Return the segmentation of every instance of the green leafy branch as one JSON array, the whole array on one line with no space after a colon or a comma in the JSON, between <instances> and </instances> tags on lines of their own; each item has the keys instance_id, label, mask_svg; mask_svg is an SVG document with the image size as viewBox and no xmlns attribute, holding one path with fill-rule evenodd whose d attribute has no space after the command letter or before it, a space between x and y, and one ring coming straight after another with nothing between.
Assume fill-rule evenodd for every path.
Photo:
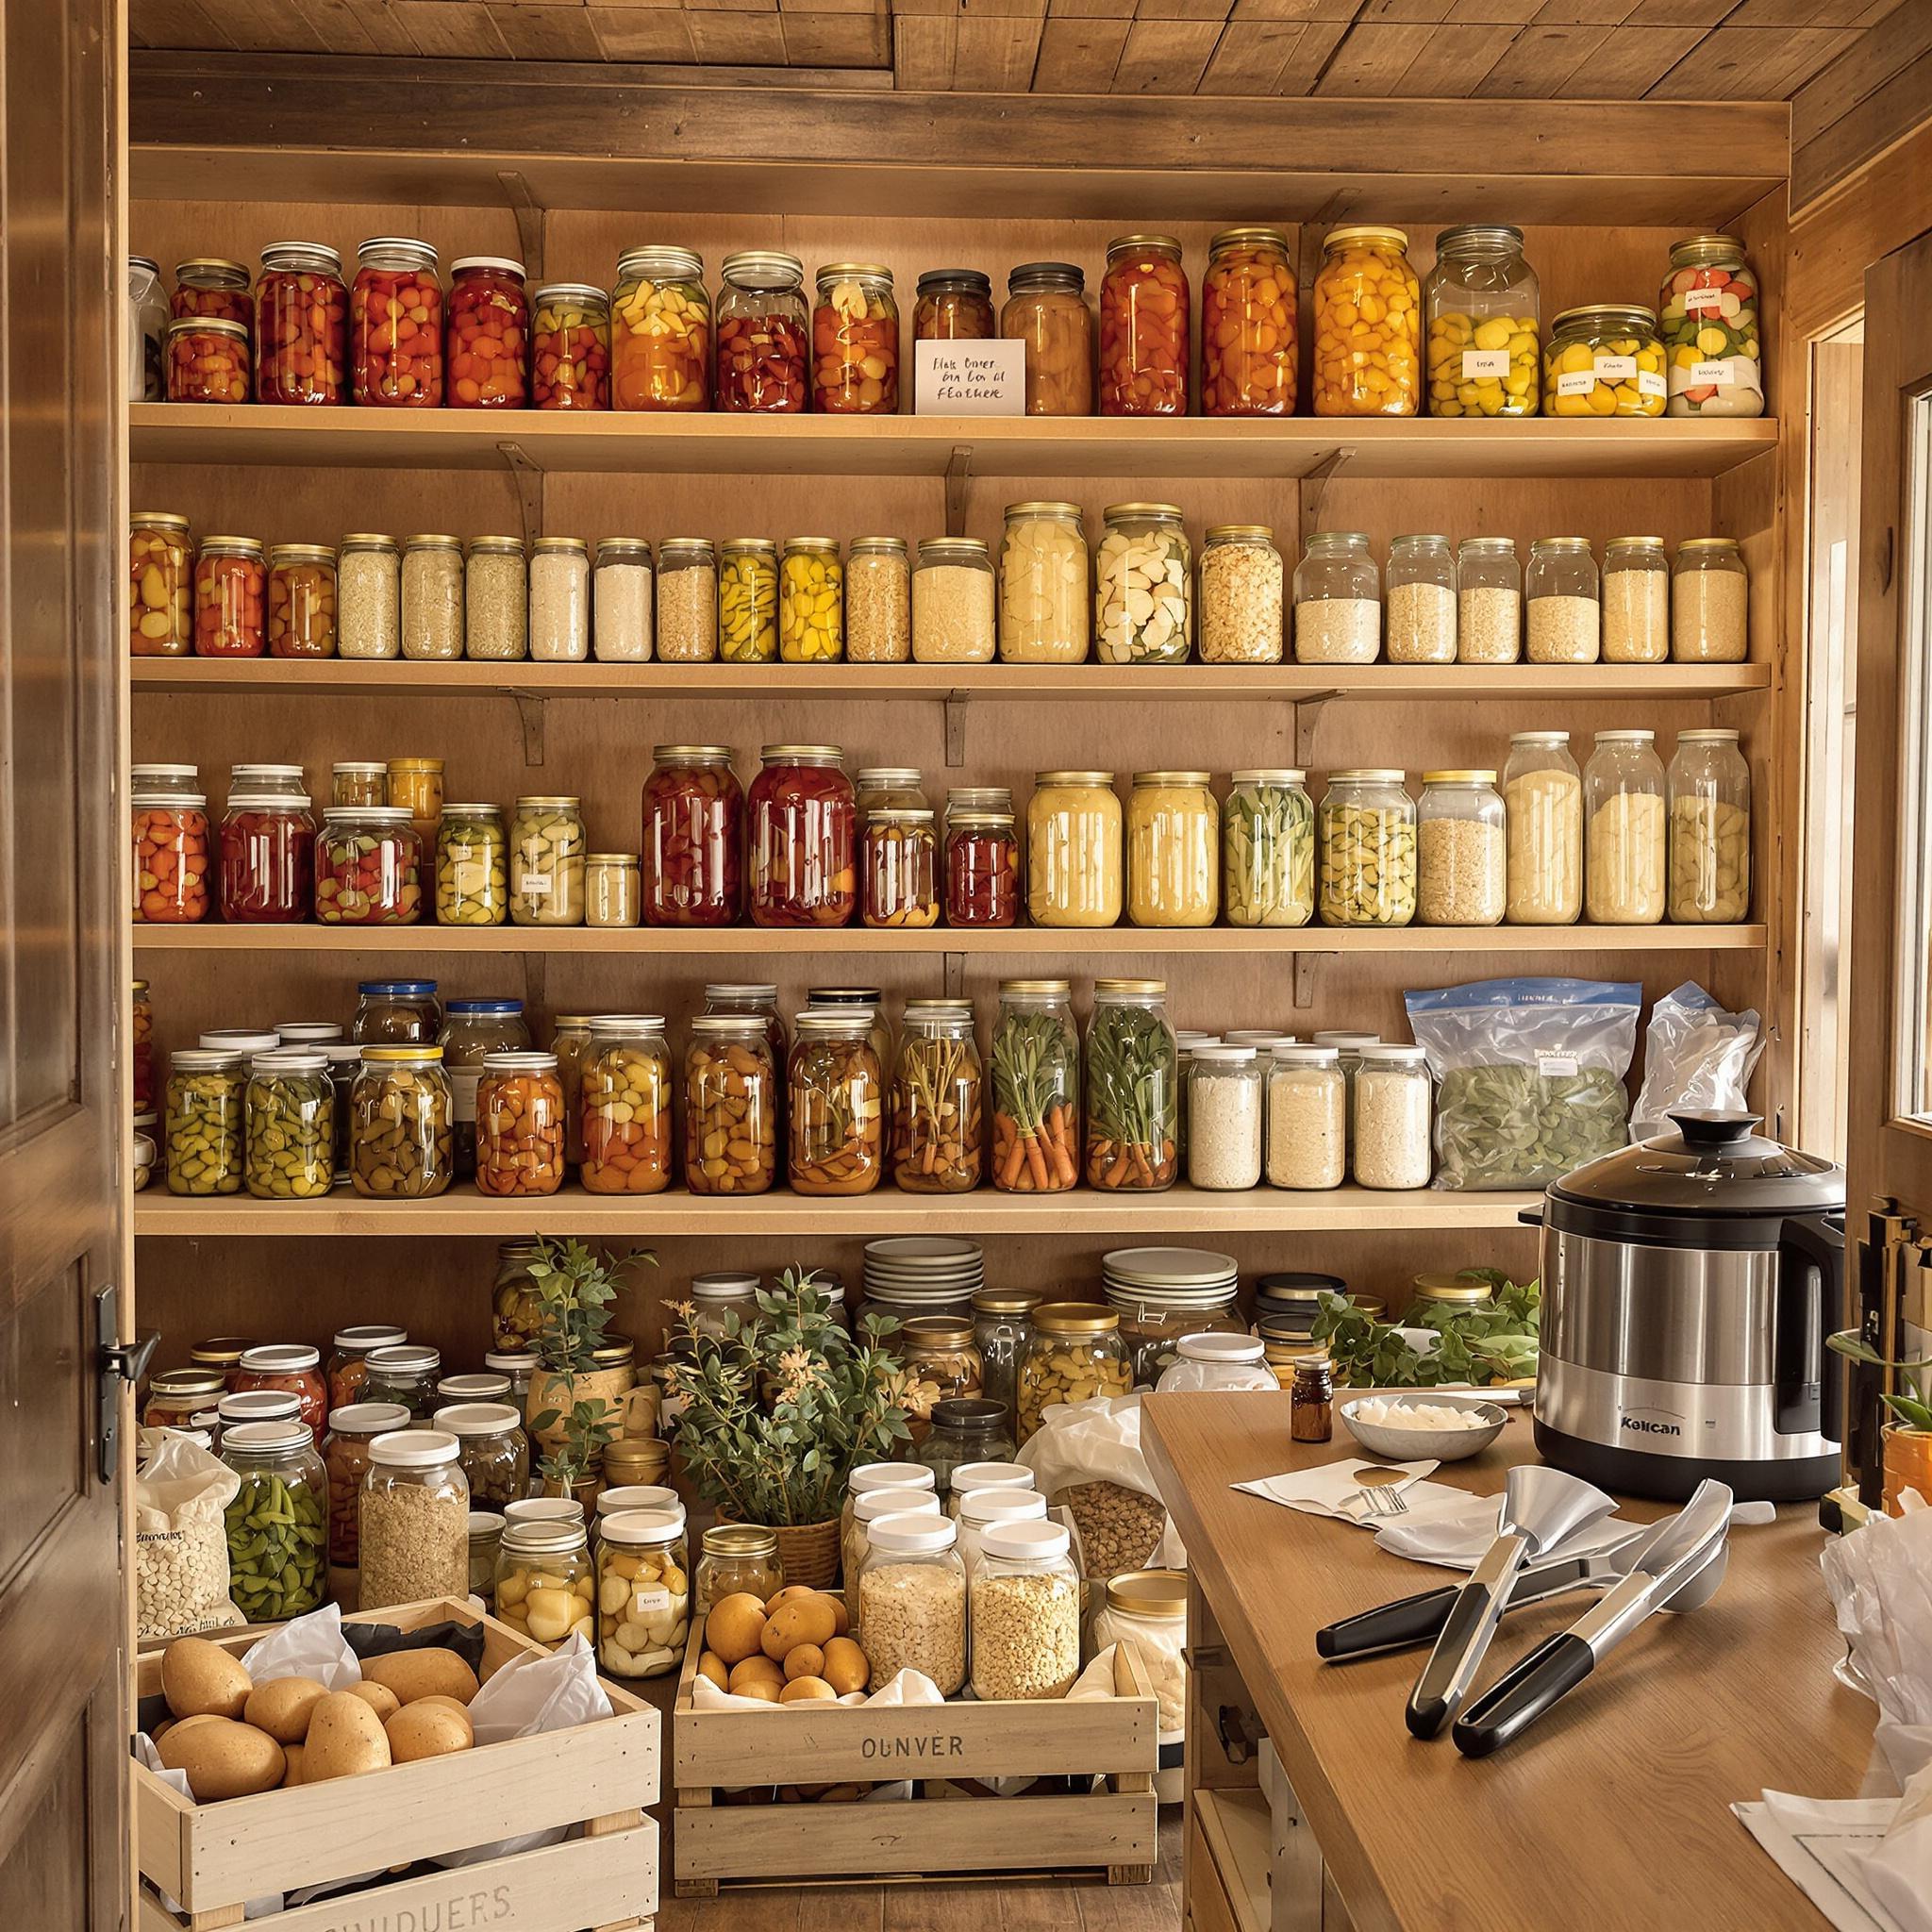
<instances>
[{"instance_id":1,"label":"green leafy branch","mask_svg":"<svg viewBox=\"0 0 1932 1932\"><path fill-rule=\"evenodd\" d=\"M1932 1369L1932 1357L1895 1360L1885 1357L1864 1341L1855 1329L1835 1333L1827 1338L1827 1347L1852 1360L1902 1374ZM1916 1395L1887 1391L1881 1398L1885 1406L1911 1429L1932 1432L1932 1405Z\"/></svg>"}]
</instances>

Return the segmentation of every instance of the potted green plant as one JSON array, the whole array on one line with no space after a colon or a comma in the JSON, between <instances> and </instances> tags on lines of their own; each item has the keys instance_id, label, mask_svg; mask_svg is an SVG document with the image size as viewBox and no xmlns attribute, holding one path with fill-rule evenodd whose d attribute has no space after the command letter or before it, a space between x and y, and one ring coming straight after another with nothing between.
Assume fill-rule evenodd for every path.
<instances>
[{"instance_id":1,"label":"potted green plant","mask_svg":"<svg viewBox=\"0 0 1932 1932\"><path fill-rule=\"evenodd\" d=\"M681 1403L675 1442L690 1480L724 1519L771 1527L777 1534L785 1581L824 1588L835 1579L839 1558L839 1520L851 1470L862 1462L891 1459L908 1445L911 1379L883 1341L897 1324L889 1318L866 1317L857 1337L833 1322L809 1271L788 1270L773 1291L758 1291L757 1317L724 1316L722 1334L701 1333L691 1307L680 1307L682 1331L672 1374L674 1400Z\"/></svg>"},{"instance_id":2,"label":"potted green plant","mask_svg":"<svg viewBox=\"0 0 1932 1932\"><path fill-rule=\"evenodd\" d=\"M1895 1420L1881 1424L1884 1480L1884 1507L1889 1514L1900 1514L1898 1500L1904 1489L1914 1489L1932 1506L1932 1405L1915 1391L1884 1392L1880 1400ZM1902 1375L1932 1370L1932 1357L1894 1360L1882 1356L1852 1329L1829 1336L1828 1347L1850 1359Z\"/></svg>"},{"instance_id":3,"label":"potted green plant","mask_svg":"<svg viewBox=\"0 0 1932 1932\"><path fill-rule=\"evenodd\" d=\"M613 1344L608 1330L623 1274L640 1263L655 1266L655 1255L639 1249L614 1260L575 1241L539 1237L541 1253L527 1268L539 1303L539 1324L533 1346L539 1361L526 1396L525 1422L540 1455L540 1471L551 1481L581 1485L594 1477L604 1444L619 1433L624 1399L637 1380L634 1364L612 1365L598 1357Z\"/></svg>"}]
</instances>

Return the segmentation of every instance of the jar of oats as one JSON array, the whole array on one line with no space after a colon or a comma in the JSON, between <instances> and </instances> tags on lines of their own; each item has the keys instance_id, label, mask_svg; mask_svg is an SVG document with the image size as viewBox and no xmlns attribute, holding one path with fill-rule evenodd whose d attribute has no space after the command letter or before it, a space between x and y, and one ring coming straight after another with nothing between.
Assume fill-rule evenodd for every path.
<instances>
[{"instance_id":1,"label":"jar of oats","mask_svg":"<svg viewBox=\"0 0 1932 1932\"><path fill-rule=\"evenodd\" d=\"M1268 1094L1266 1175L1271 1186L1297 1190L1323 1190L1341 1186L1346 1174L1346 1087L1336 1048L1283 1041L1272 1050Z\"/></svg>"},{"instance_id":2,"label":"jar of oats","mask_svg":"<svg viewBox=\"0 0 1932 1932\"><path fill-rule=\"evenodd\" d=\"M1536 540L1524 578L1528 661L1539 664L1587 664L1598 661L1601 644L1601 609L1598 574L1587 537L1556 537Z\"/></svg>"},{"instance_id":3,"label":"jar of oats","mask_svg":"<svg viewBox=\"0 0 1932 1932\"><path fill-rule=\"evenodd\" d=\"M1468 664L1507 664L1518 662L1522 654L1522 576L1513 540L1504 536L1465 539L1458 548L1457 565L1458 617L1457 661Z\"/></svg>"},{"instance_id":4,"label":"jar of oats","mask_svg":"<svg viewBox=\"0 0 1932 1932\"><path fill-rule=\"evenodd\" d=\"M1413 534L1396 537L1391 544L1387 571L1386 649L1390 663L1454 663L1457 647L1457 590L1456 558L1445 535Z\"/></svg>"},{"instance_id":5,"label":"jar of oats","mask_svg":"<svg viewBox=\"0 0 1932 1932\"><path fill-rule=\"evenodd\" d=\"M601 662L647 662L653 655L653 576L650 546L641 539L611 537L599 541L594 560L591 595L592 654Z\"/></svg>"},{"instance_id":6,"label":"jar of oats","mask_svg":"<svg viewBox=\"0 0 1932 1932\"><path fill-rule=\"evenodd\" d=\"M1746 658L1748 643L1748 577L1739 542L1729 538L1687 539L1679 545L1672 578L1672 656L1679 662L1740 662Z\"/></svg>"},{"instance_id":7,"label":"jar of oats","mask_svg":"<svg viewBox=\"0 0 1932 1932\"><path fill-rule=\"evenodd\" d=\"M849 662L903 663L912 659L911 578L907 541L897 537L874 536L855 539L851 543L845 570L845 656Z\"/></svg>"},{"instance_id":8,"label":"jar of oats","mask_svg":"<svg viewBox=\"0 0 1932 1932\"><path fill-rule=\"evenodd\" d=\"M1669 658L1670 573L1661 537L1619 537L1607 542L1602 579L1602 658L1610 663L1658 663Z\"/></svg>"},{"instance_id":9,"label":"jar of oats","mask_svg":"<svg viewBox=\"0 0 1932 1932\"><path fill-rule=\"evenodd\" d=\"M1418 805L1418 919L1428 925L1494 925L1503 920L1507 899L1507 845L1505 807L1496 788L1493 770L1439 770L1423 774L1424 790Z\"/></svg>"},{"instance_id":10,"label":"jar of oats","mask_svg":"<svg viewBox=\"0 0 1932 1932\"><path fill-rule=\"evenodd\" d=\"M565 537L538 538L528 568L528 653L533 661L579 662L589 658L591 644L591 577L589 547L583 539Z\"/></svg>"},{"instance_id":11,"label":"jar of oats","mask_svg":"<svg viewBox=\"0 0 1932 1932\"><path fill-rule=\"evenodd\" d=\"M967 1585L964 1566L957 1548L958 1526L950 1517L934 1511L879 1516L869 1524L868 1550L858 1579L858 1628L862 1628L874 1686L884 1687L903 1669L912 1669L930 1678L944 1697L954 1696L966 1681L967 1639Z\"/></svg>"},{"instance_id":12,"label":"jar of oats","mask_svg":"<svg viewBox=\"0 0 1932 1932\"><path fill-rule=\"evenodd\" d=\"M1366 1189L1414 1191L1428 1186L1432 1171L1432 1085L1423 1047L1378 1042L1364 1048L1354 1089L1351 1144L1355 1182Z\"/></svg>"},{"instance_id":13,"label":"jar of oats","mask_svg":"<svg viewBox=\"0 0 1932 1932\"><path fill-rule=\"evenodd\" d=\"M694 538L667 538L659 544L656 650L660 662L711 662L717 658L718 583L715 551L709 540Z\"/></svg>"},{"instance_id":14,"label":"jar of oats","mask_svg":"<svg viewBox=\"0 0 1932 1932\"><path fill-rule=\"evenodd\" d=\"M470 1495L457 1437L441 1429L410 1428L376 1436L369 1444L369 1466L363 1475L358 1515L358 1604L368 1609L439 1598L461 1599L468 1594Z\"/></svg>"},{"instance_id":15,"label":"jar of oats","mask_svg":"<svg viewBox=\"0 0 1932 1932\"><path fill-rule=\"evenodd\" d=\"M1509 924L1567 924L1578 919L1582 899L1583 808L1581 777L1568 748L1568 732L1536 731L1512 734L1503 774L1503 794L1507 817L1507 865L1506 919Z\"/></svg>"},{"instance_id":16,"label":"jar of oats","mask_svg":"<svg viewBox=\"0 0 1932 1932\"><path fill-rule=\"evenodd\" d=\"M987 543L974 539L933 538L921 540L911 588L911 650L913 660L923 663L989 663L995 657L995 576Z\"/></svg>"},{"instance_id":17,"label":"jar of oats","mask_svg":"<svg viewBox=\"0 0 1932 1932\"><path fill-rule=\"evenodd\" d=\"M980 1702L1064 1697L1079 1674L1082 1580L1070 1555L1070 1532L1062 1524L1024 1519L990 1524L981 1537L981 1555L971 1580L970 1606L974 1697Z\"/></svg>"},{"instance_id":18,"label":"jar of oats","mask_svg":"<svg viewBox=\"0 0 1932 1932\"><path fill-rule=\"evenodd\" d=\"M1293 575L1294 660L1303 664L1367 664L1375 661L1380 649L1381 613L1379 574L1365 533L1333 532L1311 536Z\"/></svg>"},{"instance_id":19,"label":"jar of oats","mask_svg":"<svg viewBox=\"0 0 1932 1932\"><path fill-rule=\"evenodd\" d=\"M1595 751L1584 774L1584 804L1587 822L1586 915L1593 924L1649 924L1662 921L1666 903L1666 779L1650 730L1629 729L1596 733Z\"/></svg>"},{"instance_id":20,"label":"jar of oats","mask_svg":"<svg viewBox=\"0 0 1932 1932\"><path fill-rule=\"evenodd\" d=\"M1261 525L1224 525L1208 529L1199 565L1198 617L1200 659L1205 663L1279 663L1283 657L1283 564L1270 528Z\"/></svg>"}]
</instances>

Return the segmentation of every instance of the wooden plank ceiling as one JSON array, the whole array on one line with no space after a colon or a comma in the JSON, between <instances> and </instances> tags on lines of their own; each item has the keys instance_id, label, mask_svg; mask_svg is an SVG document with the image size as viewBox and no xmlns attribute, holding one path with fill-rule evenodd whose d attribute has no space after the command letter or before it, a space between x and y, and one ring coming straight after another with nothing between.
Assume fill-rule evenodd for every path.
<instances>
[{"instance_id":1,"label":"wooden plank ceiling","mask_svg":"<svg viewBox=\"0 0 1932 1932\"><path fill-rule=\"evenodd\" d=\"M1535 99L1787 100L1895 9L1916 13L1932 0L129 0L131 37L138 47L621 63L727 71L720 78L945 91Z\"/></svg>"}]
</instances>

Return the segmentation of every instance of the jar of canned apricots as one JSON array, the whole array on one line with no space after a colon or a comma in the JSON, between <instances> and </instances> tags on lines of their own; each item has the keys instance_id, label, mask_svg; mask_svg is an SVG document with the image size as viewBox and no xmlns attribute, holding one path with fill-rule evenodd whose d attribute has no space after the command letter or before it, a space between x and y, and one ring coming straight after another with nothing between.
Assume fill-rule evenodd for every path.
<instances>
[{"instance_id":1,"label":"jar of canned apricots","mask_svg":"<svg viewBox=\"0 0 1932 1932\"><path fill-rule=\"evenodd\" d=\"M711 307L704 285L702 257L679 246L645 245L625 250L618 261L618 282L611 298L613 408L621 410L690 411L708 408L711 358Z\"/></svg>"},{"instance_id":2,"label":"jar of canned apricots","mask_svg":"<svg viewBox=\"0 0 1932 1932\"><path fill-rule=\"evenodd\" d=\"M363 242L358 248L358 268L350 294L350 360L353 401L359 407L434 408L442 405L444 386L442 301L436 249L413 238L379 237Z\"/></svg>"},{"instance_id":3,"label":"jar of canned apricots","mask_svg":"<svg viewBox=\"0 0 1932 1932\"><path fill-rule=\"evenodd\" d=\"M597 1193L652 1194L668 1187L671 1176L671 1061L660 1015L594 1016L591 1023L591 1047L582 1066L579 1102L583 1145L580 1178L586 1191Z\"/></svg>"},{"instance_id":4,"label":"jar of canned apricots","mask_svg":"<svg viewBox=\"0 0 1932 1932\"><path fill-rule=\"evenodd\" d=\"M256 658L264 654L265 549L258 539L222 534L207 538L200 547L194 573L195 656L218 658Z\"/></svg>"},{"instance_id":5,"label":"jar of canned apricots","mask_svg":"<svg viewBox=\"0 0 1932 1932\"><path fill-rule=\"evenodd\" d=\"M778 1069L766 1018L755 1013L713 1013L692 1020L685 1062L685 1182L694 1195L763 1193L772 1187L775 1174L779 1100Z\"/></svg>"},{"instance_id":6,"label":"jar of canned apricots","mask_svg":"<svg viewBox=\"0 0 1932 1932\"><path fill-rule=\"evenodd\" d=\"M884 1169L886 1092L880 1056L871 1039L873 1010L858 1007L844 1010L819 1009L799 1015L791 1057L787 1110L789 1124L788 1175L793 1191L808 1195L852 1195L877 1188Z\"/></svg>"},{"instance_id":7,"label":"jar of canned apricots","mask_svg":"<svg viewBox=\"0 0 1932 1932\"><path fill-rule=\"evenodd\" d=\"M187 518L171 513L142 511L131 514L129 545L130 617L129 648L132 656L183 656L192 653L193 641L192 565L193 549Z\"/></svg>"},{"instance_id":8,"label":"jar of canned apricots","mask_svg":"<svg viewBox=\"0 0 1932 1932\"><path fill-rule=\"evenodd\" d=\"M192 315L169 324L165 346L167 400L172 403L235 404L248 401L251 389L251 358L249 331L242 324Z\"/></svg>"},{"instance_id":9,"label":"jar of canned apricots","mask_svg":"<svg viewBox=\"0 0 1932 1932\"><path fill-rule=\"evenodd\" d=\"M897 411L899 316L891 270L877 264L836 263L820 268L816 276L816 301L812 316L814 410L823 413L893 413Z\"/></svg>"},{"instance_id":10,"label":"jar of canned apricots","mask_svg":"<svg viewBox=\"0 0 1932 1932\"><path fill-rule=\"evenodd\" d=\"M476 1095L476 1180L479 1192L495 1196L553 1194L562 1186L565 1163L564 1095L554 1053L514 1050L485 1054Z\"/></svg>"},{"instance_id":11,"label":"jar of canned apricots","mask_svg":"<svg viewBox=\"0 0 1932 1932\"><path fill-rule=\"evenodd\" d=\"M1110 242L1100 298L1099 412L1105 416L1182 416L1188 408L1190 292L1178 241L1163 235L1129 235Z\"/></svg>"},{"instance_id":12,"label":"jar of canned apricots","mask_svg":"<svg viewBox=\"0 0 1932 1932\"><path fill-rule=\"evenodd\" d=\"M1656 314L1646 308L1619 305L1597 305L1566 310L1555 319L1544 357L1542 413L1554 417L1658 417L1666 412L1667 391L1664 358Z\"/></svg>"},{"instance_id":13,"label":"jar of canned apricots","mask_svg":"<svg viewBox=\"0 0 1932 1932\"><path fill-rule=\"evenodd\" d=\"M1466 225L1443 230L1436 240L1437 259L1427 283L1429 414L1440 417L1534 417L1540 405L1539 282L1524 258L1522 230L1506 225Z\"/></svg>"},{"instance_id":14,"label":"jar of canned apricots","mask_svg":"<svg viewBox=\"0 0 1932 1932\"><path fill-rule=\"evenodd\" d=\"M1334 230L1325 238L1324 260L1315 284L1314 413L1319 416L1412 416L1418 413L1421 394L1421 306L1419 282L1407 258L1407 233L1382 226L1348 226Z\"/></svg>"},{"instance_id":15,"label":"jar of canned apricots","mask_svg":"<svg viewBox=\"0 0 1932 1932\"><path fill-rule=\"evenodd\" d=\"M1297 381L1297 297L1295 275L1286 236L1269 227L1239 227L1214 236L1202 292L1202 412L1216 417L1292 415Z\"/></svg>"},{"instance_id":16,"label":"jar of canned apricots","mask_svg":"<svg viewBox=\"0 0 1932 1932\"><path fill-rule=\"evenodd\" d=\"M337 655L336 621L338 580L336 551L324 545L285 544L273 547L268 553L269 577L266 638L268 656L288 658L321 658Z\"/></svg>"}]
</instances>

